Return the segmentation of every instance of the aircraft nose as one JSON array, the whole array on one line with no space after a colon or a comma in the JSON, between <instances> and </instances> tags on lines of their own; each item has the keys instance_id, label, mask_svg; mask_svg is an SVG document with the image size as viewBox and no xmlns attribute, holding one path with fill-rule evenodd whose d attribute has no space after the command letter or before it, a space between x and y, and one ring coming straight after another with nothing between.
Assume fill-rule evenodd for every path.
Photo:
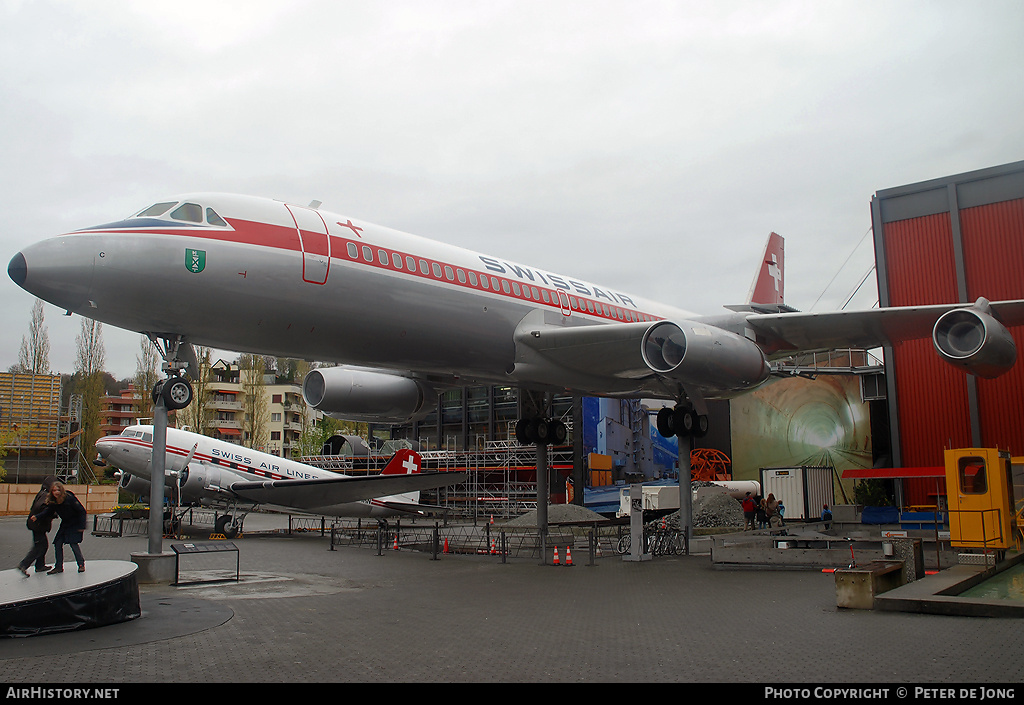
<instances>
[{"instance_id":1,"label":"aircraft nose","mask_svg":"<svg viewBox=\"0 0 1024 705\"><path fill-rule=\"evenodd\" d=\"M113 439L105 437L96 441L95 446L97 453L105 459L108 457L114 446Z\"/></svg>"},{"instance_id":2,"label":"aircraft nose","mask_svg":"<svg viewBox=\"0 0 1024 705\"><path fill-rule=\"evenodd\" d=\"M18 286L23 288L27 277L27 264L24 256L20 251L13 256L8 267L8 273L10 277Z\"/></svg>"}]
</instances>

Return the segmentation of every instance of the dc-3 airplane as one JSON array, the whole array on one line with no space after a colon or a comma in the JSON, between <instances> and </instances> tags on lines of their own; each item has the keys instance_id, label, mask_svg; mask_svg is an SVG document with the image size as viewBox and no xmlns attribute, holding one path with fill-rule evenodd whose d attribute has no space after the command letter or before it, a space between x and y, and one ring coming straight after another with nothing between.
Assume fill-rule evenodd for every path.
<instances>
[{"instance_id":1,"label":"dc-3 airplane","mask_svg":"<svg viewBox=\"0 0 1024 705\"><path fill-rule=\"evenodd\" d=\"M171 375L159 391L170 409L189 404L193 390L182 370L195 368L194 344L279 356L338 362L346 366L320 368L306 376L303 391L308 403L326 413L354 420L405 422L431 412L438 391L456 385L497 383L540 392L558 390L595 396L659 398L675 402L658 413L659 432L684 437L707 432L707 400L729 398L758 388L776 372L774 361L797 353L851 347L868 348L931 336L938 355L972 374L993 378L1014 366L1017 346L1006 327L1024 323L1024 301L959 303L828 313L801 313L784 306L784 247L781 237L771 235L746 305L727 307L721 315L699 316L607 287L411 235L325 211L262 198L198 193L162 200L120 221L89 227L28 246L10 260L8 275L30 293L61 308L115 326L147 334L158 344ZM540 445L565 439L565 427L540 407L517 423L519 440Z\"/></svg>"},{"instance_id":2,"label":"dc-3 airplane","mask_svg":"<svg viewBox=\"0 0 1024 705\"><path fill-rule=\"evenodd\" d=\"M229 513L218 518L215 530L230 537L236 535L244 517L255 506L327 516L375 518L422 515L437 507L419 504L419 491L445 486L465 479L465 473L421 473L421 458L416 452L404 449L397 451L380 474L361 476L343 475L183 430L167 428L165 475L173 505L197 504L225 508ZM149 496L154 427L148 425L127 426L120 434L101 438L96 444L99 455L110 465L120 470L119 485L128 492Z\"/></svg>"}]
</instances>

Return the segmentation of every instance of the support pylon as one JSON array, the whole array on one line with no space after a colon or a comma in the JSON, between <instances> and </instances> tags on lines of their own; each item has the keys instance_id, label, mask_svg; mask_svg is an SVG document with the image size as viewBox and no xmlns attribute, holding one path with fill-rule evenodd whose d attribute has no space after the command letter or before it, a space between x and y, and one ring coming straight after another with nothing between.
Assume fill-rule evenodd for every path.
<instances>
[{"instance_id":1,"label":"support pylon","mask_svg":"<svg viewBox=\"0 0 1024 705\"><path fill-rule=\"evenodd\" d=\"M553 565L560 565L557 546L554 548L554 552Z\"/></svg>"},{"instance_id":2,"label":"support pylon","mask_svg":"<svg viewBox=\"0 0 1024 705\"><path fill-rule=\"evenodd\" d=\"M567 546L566 553L566 561L565 566L573 566L571 554L571 547Z\"/></svg>"}]
</instances>

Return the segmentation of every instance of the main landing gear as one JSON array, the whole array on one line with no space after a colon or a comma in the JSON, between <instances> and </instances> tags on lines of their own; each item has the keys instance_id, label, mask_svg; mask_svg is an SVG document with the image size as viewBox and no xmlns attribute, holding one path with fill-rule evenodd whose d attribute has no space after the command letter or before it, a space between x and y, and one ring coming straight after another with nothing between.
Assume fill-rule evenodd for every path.
<instances>
[{"instance_id":1,"label":"main landing gear","mask_svg":"<svg viewBox=\"0 0 1024 705\"><path fill-rule=\"evenodd\" d=\"M567 439L567 427L563 422L557 419L549 419L537 417L522 418L517 422L515 430L517 441L522 445L563 445Z\"/></svg>"},{"instance_id":2,"label":"main landing gear","mask_svg":"<svg viewBox=\"0 0 1024 705\"><path fill-rule=\"evenodd\" d=\"M657 429L662 436L668 438L675 436L701 438L707 434L709 424L707 415L698 413L692 406L685 404L680 404L672 408L662 408L657 415Z\"/></svg>"}]
</instances>

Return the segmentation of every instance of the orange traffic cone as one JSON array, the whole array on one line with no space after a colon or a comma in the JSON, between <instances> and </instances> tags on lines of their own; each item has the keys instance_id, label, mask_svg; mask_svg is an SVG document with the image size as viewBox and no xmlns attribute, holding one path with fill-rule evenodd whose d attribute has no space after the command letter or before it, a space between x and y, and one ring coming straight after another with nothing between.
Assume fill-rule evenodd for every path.
<instances>
[{"instance_id":1,"label":"orange traffic cone","mask_svg":"<svg viewBox=\"0 0 1024 705\"><path fill-rule=\"evenodd\" d=\"M490 553L494 556L497 552L495 546L495 541L492 537L491 542L491 548Z\"/></svg>"},{"instance_id":2,"label":"orange traffic cone","mask_svg":"<svg viewBox=\"0 0 1024 705\"><path fill-rule=\"evenodd\" d=\"M572 566L571 547L567 546L566 553L566 561L565 565L568 566Z\"/></svg>"},{"instance_id":3,"label":"orange traffic cone","mask_svg":"<svg viewBox=\"0 0 1024 705\"><path fill-rule=\"evenodd\" d=\"M449 546L448 539L449 538L445 537L443 553L444 552L445 554L449 553Z\"/></svg>"},{"instance_id":4,"label":"orange traffic cone","mask_svg":"<svg viewBox=\"0 0 1024 705\"><path fill-rule=\"evenodd\" d=\"M396 534L393 547L393 550L399 550L397 535L398 534Z\"/></svg>"},{"instance_id":5,"label":"orange traffic cone","mask_svg":"<svg viewBox=\"0 0 1024 705\"><path fill-rule=\"evenodd\" d=\"M558 554L558 550L555 546L554 551L553 565L558 565L560 564Z\"/></svg>"}]
</instances>

